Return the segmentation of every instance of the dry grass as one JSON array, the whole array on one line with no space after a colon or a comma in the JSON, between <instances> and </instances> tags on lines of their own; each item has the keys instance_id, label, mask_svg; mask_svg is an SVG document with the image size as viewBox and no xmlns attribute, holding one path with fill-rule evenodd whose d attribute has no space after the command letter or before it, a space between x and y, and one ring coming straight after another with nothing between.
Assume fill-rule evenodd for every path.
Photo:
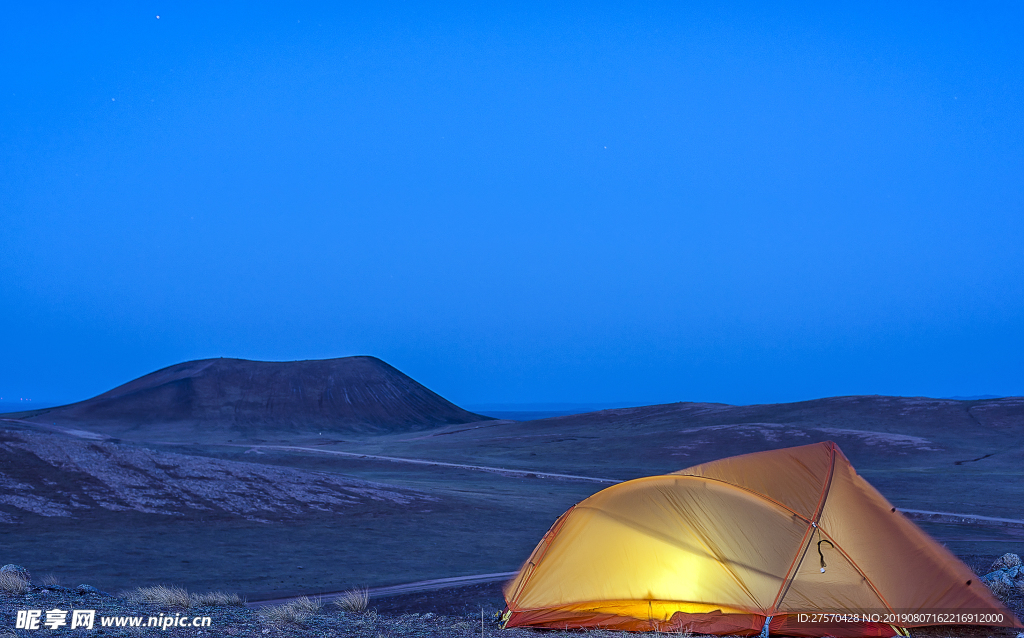
<instances>
[{"instance_id":1,"label":"dry grass","mask_svg":"<svg viewBox=\"0 0 1024 638\"><path fill-rule=\"evenodd\" d=\"M201 594L192 594L191 597L194 605L199 606L244 606L245 602L238 594L229 593L218 591Z\"/></svg>"},{"instance_id":2,"label":"dry grass","mask_svg":"<svg viewBox=\"0 0 1024 638\"><path fill-rule=\"evenodd\" d=\"M153 587L142 587L120 594L123 598L134 603L145 603L157 605L163 607L175 607L188 608L198 606L244 606L244 600L238 595L218 591L202 594L189 594L184 588L178 587L155 586Z\"/></svg>"},{"instance_id":3,"label":"dry grass","mask_svg":"<svg viewBox=\"0 0 1024 638\"><path fill-rule=\"evenodd\" d=\"M266 620L274 624L300 624L312 617L322 609L322 603L320 599L303 596L291 602L282 605L264 608L259 613Z\"/></svg>"},{"instance_id":4,"label":"dry grass","mask_svg":"<svg viewBox=\"0 0 1024 638\"><path fill-rule=\"evenodd\" d=\"M339 598L334 601L334 605L343 611L348 612L361 612L366 610L369 602L369 593L367 588L357 588L342 593Z\"/></svg>"},{"instance_id":5,"label":"dry grass","mask_svg":"<svg viewBox=\"0 0 1024 638\"><path fill-rule=\"evenodd\" d=\"M0 591L15 594L21 594L27 592L29 585L29 581L16 573L10 572L0 573Z\"/></svg>"},{"instance_id":6,"label":"dry grass","mask_svg":"<svg viewBox=\"0 0 1024 638\"><path fill-rule=\"evenodd\" d=\"M180 587L159 585L150 587L141 587L123 594L121 596L132 603L145 603L158 605L164 607L178 607L187 608L192 606L193 599L185 589Z\"/></svg>"},{"instance_id":7,"label":"dry grass","mask_svg":"<svg viewBox=\"0 0 1024 638\"><path fill-rule=\"evenodd\" d=\"M54 574L50 573L42 576L39 581L41 586L45 588L55 588L64 586L61 578Z\"/></svg>"}]
</instances>

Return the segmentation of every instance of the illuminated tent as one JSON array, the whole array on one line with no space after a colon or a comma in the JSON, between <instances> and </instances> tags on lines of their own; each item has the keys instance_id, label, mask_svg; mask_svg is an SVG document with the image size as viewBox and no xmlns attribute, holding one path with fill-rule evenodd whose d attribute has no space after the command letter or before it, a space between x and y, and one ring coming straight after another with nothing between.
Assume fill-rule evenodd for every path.
<instances>
[{"instance_id":1,"label":"illuminated tent","mask_svg":"<svg viewBox=\"0 0 1024 638\"><path fill-rule=\"evenodd\" d=\"M904 517L856 472L833 441L722 459L670 474L637 479L612 486L575 505L558 519L505 590L504 626L563 628L599 627L636 631L691 631L701 633L750 635L765 631L796 636L892 636L906 633L903 628L941 623L935 613L978 613L989 617L957 618L959 624L1022 626L962 562ZM832 612L848 615L836 623Z\"/></svg>"}]
</instances>

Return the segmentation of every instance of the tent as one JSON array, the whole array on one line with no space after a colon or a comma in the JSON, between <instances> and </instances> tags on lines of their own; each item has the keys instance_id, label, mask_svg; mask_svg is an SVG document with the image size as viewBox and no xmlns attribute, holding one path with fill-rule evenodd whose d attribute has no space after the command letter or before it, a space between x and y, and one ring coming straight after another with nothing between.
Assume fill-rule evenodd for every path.
<instances>
[{"instance_id":1,"label":"tent","mask_svg":"<svg viewBox=\"0 0 1024 638\"><path fill-rule=\"evenodd\" d=\"M614 485L573 506L555 522L505 591L504 627L605 628L635 631L691 631L701 633L747 635L772 633L797 636L906 636L908 627L951 623L1023 627L964 564L905 517L857 473L834 442L822 443L731 457L665 475L647 477Z\"/></svg>"}]
</instances>

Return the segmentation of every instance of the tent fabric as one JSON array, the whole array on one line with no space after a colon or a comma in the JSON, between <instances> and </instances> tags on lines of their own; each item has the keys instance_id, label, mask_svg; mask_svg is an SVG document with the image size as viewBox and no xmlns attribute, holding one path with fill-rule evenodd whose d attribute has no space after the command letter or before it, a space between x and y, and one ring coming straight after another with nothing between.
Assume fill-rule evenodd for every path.
<instances>
[{"instance_id":1,"label":"tent fabric","mask_svg":"<svg viewBox=\"0 0 1024 638\"><path fill-rule=\"evenodd\" d=\"M769 617L769 632L797 636L895 636L902 628L937 624L934 613L976 612L997 615L971 624L1023 627L962 562L907 519L857 473L834 442L825 442L722 459L670 474L637 479L612 486L575 505L555 522L506 589L505 627L526 626L554 628L600 627L636 631L690 631L702 633L748 635L760 633ZM844 614L839 623L824 614Z\"/></svg>"}]
</instances>

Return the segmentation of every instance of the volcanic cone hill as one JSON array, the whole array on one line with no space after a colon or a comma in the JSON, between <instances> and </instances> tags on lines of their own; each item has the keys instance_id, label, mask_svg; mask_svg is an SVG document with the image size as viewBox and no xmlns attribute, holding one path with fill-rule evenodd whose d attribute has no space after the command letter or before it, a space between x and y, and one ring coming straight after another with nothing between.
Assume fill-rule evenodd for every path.
<instances>
[{"instance_id":1,"label":"volcanic cone hill","mask_svg":"<svg viewBox=\"0 0 1024 638\"><path fill-rule=\"evenodd\" d=\"M376 357L361 356L334 359L287 362L267 362L221 358L182 363L148 374L93 398L64 406L4 416L58 426L73 426L120 437L141 440L221 439L256 440L291 434L382 434L421 430L489 419L461 409Z\"/></svg>"}]
</instances>

